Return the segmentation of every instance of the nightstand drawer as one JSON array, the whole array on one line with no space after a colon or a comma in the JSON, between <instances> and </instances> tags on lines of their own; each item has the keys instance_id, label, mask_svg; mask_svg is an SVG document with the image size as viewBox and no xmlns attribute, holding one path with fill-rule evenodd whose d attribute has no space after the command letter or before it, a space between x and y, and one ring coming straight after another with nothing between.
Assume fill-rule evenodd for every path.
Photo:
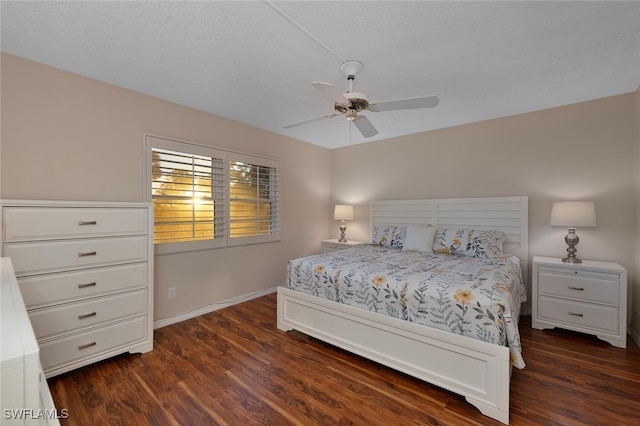
<instances>
[{"instance_id":1,"label":"nightstand drawer","mask_svg":"<svg viewBox=\"0 0 640 426\"><path fill-rule=\"evenodd\" d=\"M323 242L322 245L322 252L329 252L346 249L350 247L349 246L345 246L338 243L327 243Z\"/></svg>"},{"instance_id":2,"label":"nightstand drawer","mask_svg":"<svg viewBox=\"0 0 640 426\"><path fill-rule=\"evenodd\" d=\"M321 253L329 253L335 251L342 250L350 248L359 246L364 244L364 242L351 240L344 242L340 242L336 239L332 240L325 240L321 241Z\"/></svg>"},{"instance_id":3,"label":"nightstand drawer","mask_svg":"<svg viewBox=\"0 0 640 426\"><path fill-rule=\"evenodd\" d=\"M620 279L618 274L597 273L546 268L541 267L538 271L538 294L558 296L576 300L601 303L618 307L620 298L619 292L620 290L619 285Z\"/></svg>"},{"instance_id":4,"label":"nightstand drawer","mask_svg":"<svg viewBox=\"0 0 640 426\"><path fill-rule=\"evenodd\" d=\"M584 303L552 298L543 296L538 296L537 317L540 320L550 321L588 328L593 331L596 330L616 334L619 332L619 309L614 307L594 304Z\"/></svg>"}]
</instances>

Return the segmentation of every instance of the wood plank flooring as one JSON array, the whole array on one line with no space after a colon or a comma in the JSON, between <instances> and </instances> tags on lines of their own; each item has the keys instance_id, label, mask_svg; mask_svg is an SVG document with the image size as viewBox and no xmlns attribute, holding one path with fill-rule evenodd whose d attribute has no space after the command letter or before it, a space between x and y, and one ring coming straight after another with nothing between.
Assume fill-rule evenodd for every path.
<instances>
[{"instance_id":1,"label":"wood plank flooring","mask_svg":"<svg viewBox=\"0 0 640 426\"><path fill-rule=\"evenodd\" d=\"M62 425L352 425L496 425L500 423L484 416L461 397L295 332L285 333L276 329L276 295L272 294L196 318L155 330L155 350L145 354L126 354L49 379L49 384L57 409L68 409L69 418L61 420ZM530 317L523 317L520 325L526 369L513 371L510 408L512 425L636 425L640 414L640 350L631 340L626 351L592 337L561 330L536 331L530 328Z\"/></svg>"}]
</instances>

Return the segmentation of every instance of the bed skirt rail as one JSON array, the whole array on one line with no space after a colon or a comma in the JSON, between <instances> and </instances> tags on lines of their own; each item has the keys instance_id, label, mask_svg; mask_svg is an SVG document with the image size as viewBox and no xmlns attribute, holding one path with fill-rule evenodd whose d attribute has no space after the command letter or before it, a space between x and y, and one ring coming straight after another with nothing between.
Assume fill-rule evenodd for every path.
<instances>
[{"instance_id":1,"label":"bed skirt rail","mask_svg":"<svg viewBox=\"0 0 640 426\"><path fill-rule=\"evenodd\" d=\"M509 422L509 390L511 366L509 348L416 324L284 288L279 286L277 304L277 327L284 331L294 329L313 337L463 396L485 415L506 424Z\"/></svg>"}]
</instances>

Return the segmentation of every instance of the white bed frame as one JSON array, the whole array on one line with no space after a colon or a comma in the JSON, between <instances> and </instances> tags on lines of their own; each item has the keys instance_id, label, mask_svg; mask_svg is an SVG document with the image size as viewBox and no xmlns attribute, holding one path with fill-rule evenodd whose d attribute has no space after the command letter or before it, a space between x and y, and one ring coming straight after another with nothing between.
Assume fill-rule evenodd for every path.
<instances>
[{"instance_id":1,"label":"white bed frame","mask_svg":"<svg viewBox=\"0 0 640 426\"><path fill-rule=\"evenodd\" d=\"M511 369L510 353L508 348L408 322L284 288L278 287L277 327L284 331L293 329L448 390L461 395L485 415L507 424L509 420L509 392ZM501 197L491 198L373 201L370 206L370 236L375 225L410 225L431 224L440 228L447 227L502 230L509 235L503 250L520 258L525 282L528 276L528 197Z\"/></svg>"}]
</instances>

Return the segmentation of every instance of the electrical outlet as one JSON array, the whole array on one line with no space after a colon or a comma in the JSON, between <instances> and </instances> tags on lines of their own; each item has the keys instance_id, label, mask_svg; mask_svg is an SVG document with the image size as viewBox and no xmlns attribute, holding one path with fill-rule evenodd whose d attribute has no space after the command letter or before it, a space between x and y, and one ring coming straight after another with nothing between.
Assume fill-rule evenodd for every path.
<instances>
[{"instance_id":1,"label":"electrical outlet","mask_svg":"<svg viewBox=\"0 0 640 426\"><path fill-rule=\"evenodd\" d=\"M170 287L168 290L168 298L169 300L177 298L176 297L176 287Z\"/></svg>"}]
</instances>

